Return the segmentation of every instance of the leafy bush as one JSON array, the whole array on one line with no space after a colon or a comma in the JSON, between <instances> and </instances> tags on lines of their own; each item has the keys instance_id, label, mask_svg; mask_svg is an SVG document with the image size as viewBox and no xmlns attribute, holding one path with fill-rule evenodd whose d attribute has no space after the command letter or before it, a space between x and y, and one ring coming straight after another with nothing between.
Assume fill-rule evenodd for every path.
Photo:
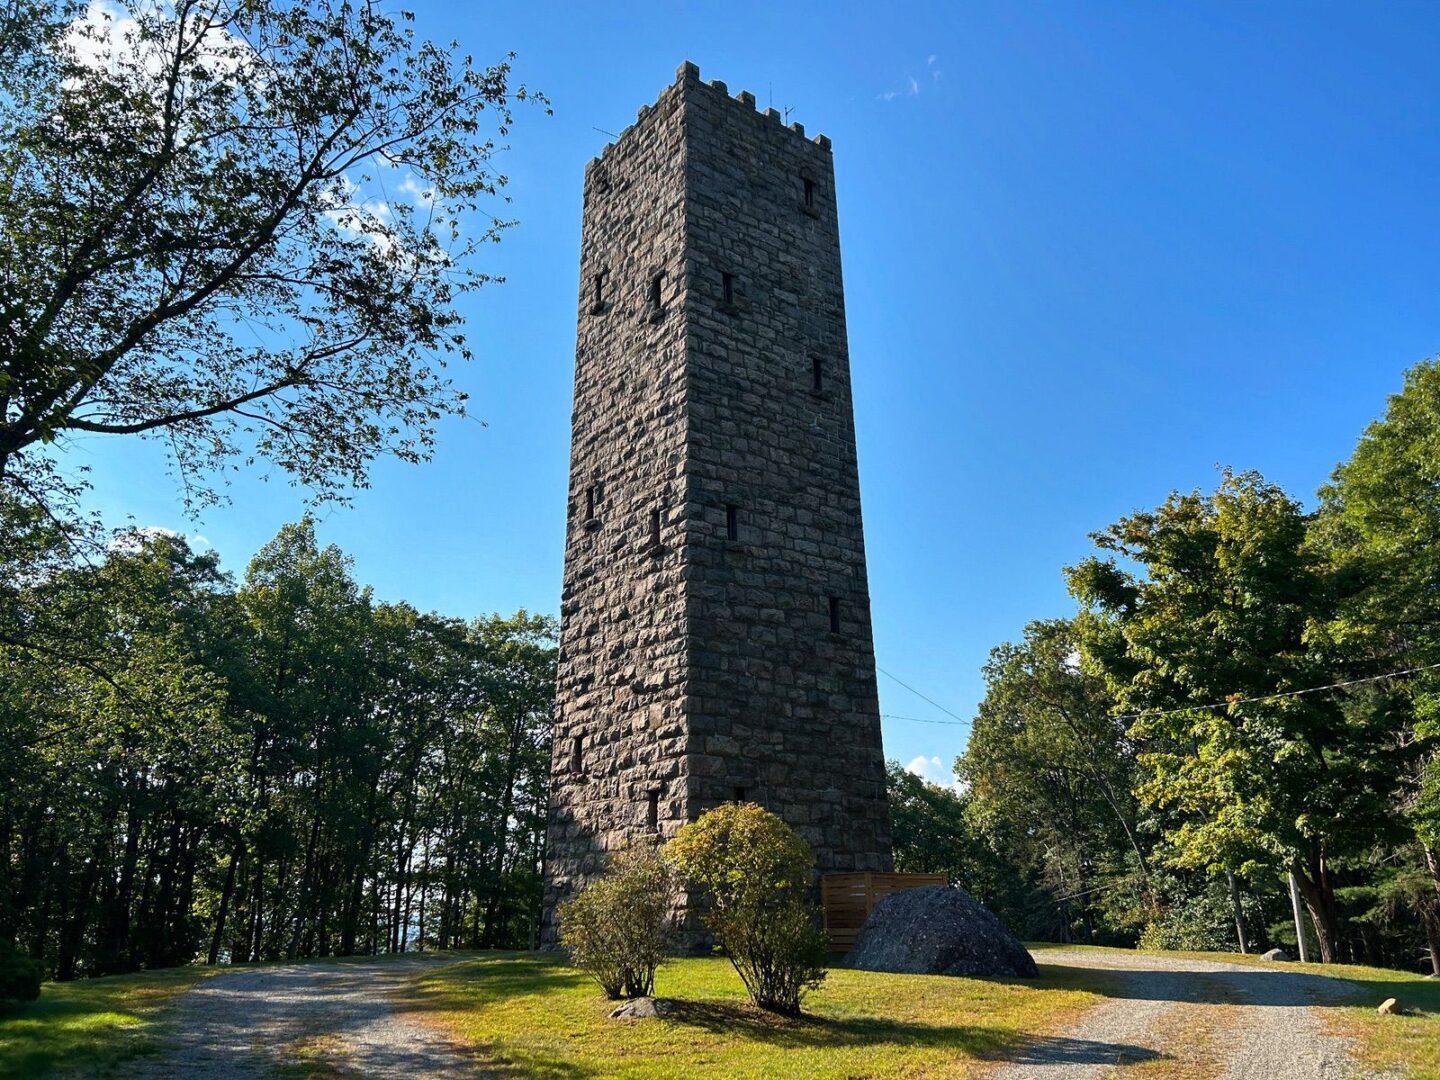
<instances>
[{"instance_id":1,"label":"leafy bush","mask_svg":"<svg viewBox=\"0 0 1440 1080\"><path fill-rule=\"evenodd\" d=\"M1237 949L1232 908L1228 897L1208 892L1184 898L1174 903L1146 925L1140 936L1139 948L1153 950L1206 951L1233 951Z\"/></svg>"},{"instance_id":2,"label":"leafy bush","mask_svg":"<svg viewBox=\"0 0 1440 1080\"><path fill-rule=\"evenodd\" d=\"M0 940L0 1005L31 1001L39 997L41 985L41 969L35 961L23 955L10 943Z\"/></svg>"},{"instance_id":3,"label":"leafy bush","mask_svg":"<svg viewBox=\"0 0 1440 1080\"><path fill-rule=\"evenodd\" d=\"M705 920L731 960L756 1006L786 1015L799 1015L802 994L823 982L826 938L817 924L814 908L805 898L815 860L804 840L774 815L753 804L725 804L682 828L666 847L665 856L683 877L703 892L710 905Z\"/></svg>"},{"instance_id":4,"label":"leafy bush","mask_svg":"<svg viewBox=\"0 0 1440 1080\"><path fill-rule=\"evenodd\" d=\"M561 942L569 954L572 963L595 979L609 998L649 996L653 991L655 970L667 958L673 934L674 883L671 869L652 847L633 847L618 853L608 874L585 887L574 899L562 904L558 912Z\"/></svg>"}]
</instances>

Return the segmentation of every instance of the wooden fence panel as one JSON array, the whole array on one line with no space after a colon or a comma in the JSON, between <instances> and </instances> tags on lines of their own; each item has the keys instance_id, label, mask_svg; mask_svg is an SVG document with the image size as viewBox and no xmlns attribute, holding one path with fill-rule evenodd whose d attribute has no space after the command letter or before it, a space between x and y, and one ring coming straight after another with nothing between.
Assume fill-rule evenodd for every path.
<instances>
[{"instance_id":1,"label":"wooden fence panel","mask_svg":"<svg viewBox=\"0 0 1440 1080\"><path fill-rule=\"evenodd\" d=\"M945 875L858 872L821 875L821 896L825 928L832 950L846 952L852 948L856 937L879 901L892 893L914 888L935 885L949 885Z\"/></svg>"}]
</instances>

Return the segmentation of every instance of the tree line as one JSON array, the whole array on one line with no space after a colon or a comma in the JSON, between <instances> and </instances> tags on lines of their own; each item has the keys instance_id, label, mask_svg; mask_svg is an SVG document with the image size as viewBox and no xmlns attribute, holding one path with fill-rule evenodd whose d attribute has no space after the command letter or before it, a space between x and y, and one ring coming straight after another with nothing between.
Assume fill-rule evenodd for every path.
<instances>
[{"instance_id":1,"label":"tree line","mask_svg":"<svg viewBox=\"0 0 1440 1080\"><path fill-rule=\"evenodd\" d=\"M239 583L222 571L215 553L194 551L183 538L153 531L120 533L100 560L55 558L4 597L0 629L0 897L0 933L59 980L206 960L212 963L464 946L526 946L538 924L555 653L553 620L521 612L466 621L378 601L355 581L351 562L336 547L320 547L309 519L286 527L256 555Z\"/></svg>"},{"instance_id":2,"label":"tree line","mask_svg":"<svg viewBox=\"0 0 1440 1080\"><path fill-rule=\"evenodd\" d=\"M308 520L284 529L237 581L178 537L131 532L112 541L85 507L86 467L66 454L76 439L151 438L164 446L190 509L223 501L223 473L262 461L320 501L345 502L380 457L427 461L441 420L467 411L448 366L471 358L459 300L491 280L478 255L507 231L507 176L498 166L521 105L549 106L513 76L509 53L490 65L415 32L413 13L338 0L148 3L143 0L14 0L0 6L0 943L16 943L59 979L202 959L241 960L527 941L536 916L554 642L552 621L524 613L465 622L373 600L339 550L318 547Z\"/></svg>"},{"instance_id":3,"label":"tree line","mask_svg":"<svg viewBox=\"0 0 1440 1080\"><path fill-rule=\"evenodd\" d=\"M1224 471L1214 491L1174 492L1158 507L1129 515L1092 536L1098 551L1064 573L1078 610L1066 617L1032 621L1019 640L994 649L984 670L986 689L966 750L954 763L963 791L936 789L891 768L898 862L912 869L946 869L992 904L1026 937L1177 948L1297 947L1291 881L1306 937L1318 959L1440 969L1440 480L1440 362L1425 362L1408 372L1403 386L1309 507L1257 473Z\"/></svg>"}]
</instances>

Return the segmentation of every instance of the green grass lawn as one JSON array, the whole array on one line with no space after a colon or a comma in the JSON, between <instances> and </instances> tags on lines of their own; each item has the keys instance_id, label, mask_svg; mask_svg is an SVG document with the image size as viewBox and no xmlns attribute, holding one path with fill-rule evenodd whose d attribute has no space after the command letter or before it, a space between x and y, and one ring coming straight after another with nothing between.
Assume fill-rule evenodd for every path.
<instances>
[{"instance_id":1,"label":"green grass lawn","mask_svg":"<svg viewBox=\"0 0 1440 1080\"><path fill-rule=\"evenodd\" d=\"M97 1070L151 1049L163 1019L163 1009L172 999L215 970L193 967L56 983L46 983L38 1000L0 1014L0 1078L41 1076L55 1071Z\"/></svg>"},{"instance_id":2,"label":"green grass lawn","mask_svg":"<svg viewBox=\"0 0 1440 1080\"><path fill-rule=\"evenodd\" d=\"M663 1020L611 1021L606 1015L614 1006L587 977L568 968L554 955L493 954L430 973L417 982L407 1005L415 1017L474 1047L496 1073L543 1077L967 1076L983 1061L1027 1041L1027 1034L1055 1029L1101 999L1068 974L1051 972L1036 982L891 975L833 969L822 989L805 999L805 1018L787 1021L753 1008L728 961L718 958L678 959L659 969L656 995L680 1001L679 1014Z\"/></svg>"},{"instance_id":3,"label":"green grass lawn","mask_svg":"<svg viewBox=\"0 0 1440 1080\"><path fill-rule=\"evenodd\" d=\"M659 1021L611 1021L606 1014L614 1007L590 980L552 954L486 953L418 977L399 1007L416 1020L473 1047L490 1074L546 1077L969 1076L1038 1037L1062 1033L1082 1012L1107 997L1106 977L1044 966L1045 945L1031 945L1043 967L1041 980L984 980L883 974L832 969L823 988L806 999L804 1019L786 1020L750 1007L740 980L724 958L679 959L659 969L656 994L680 1002L678 1015ZM173 998L216 970L196 967L46 985L40 1000L0 1016L0 1078L36 1077L58 1072L95 1072L153 1048ZM1440 983L1393 971L1363 967L1286 964L1284 969L1354 981L1363 991L1353 1003L1322 1010L1331 1028L1354 1037L1361 1062L1416 1080L1440 1080ZM333 1075L324 1068L323 1032L311 1052L297 1054L294 1075ZM1398 998L1408 1015L1381 1018L1374 1007L1389 995ZM1175 955L1262 965L1258 958L1205 952Z\"/></svg>"}]
</instances>

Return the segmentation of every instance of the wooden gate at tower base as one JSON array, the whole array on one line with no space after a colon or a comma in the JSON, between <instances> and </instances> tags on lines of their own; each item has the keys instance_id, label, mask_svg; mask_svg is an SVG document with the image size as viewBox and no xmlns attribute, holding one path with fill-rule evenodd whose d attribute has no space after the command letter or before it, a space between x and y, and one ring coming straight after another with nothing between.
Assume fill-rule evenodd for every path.
<instances>
[{"instance_id":1,"label":"wooden gate at tower base","mask_svg":"<svg viewBox=\"0 0 1440 1080\"><path fill-rule=\"evenodd\" d=\"M825 928L832 951L849 952L858 933L880 900L893 893L908 889L936 885L949 885L944 874L916 874L857 872L821 875L821 897Z\"/></svg>"}]
</instances>

